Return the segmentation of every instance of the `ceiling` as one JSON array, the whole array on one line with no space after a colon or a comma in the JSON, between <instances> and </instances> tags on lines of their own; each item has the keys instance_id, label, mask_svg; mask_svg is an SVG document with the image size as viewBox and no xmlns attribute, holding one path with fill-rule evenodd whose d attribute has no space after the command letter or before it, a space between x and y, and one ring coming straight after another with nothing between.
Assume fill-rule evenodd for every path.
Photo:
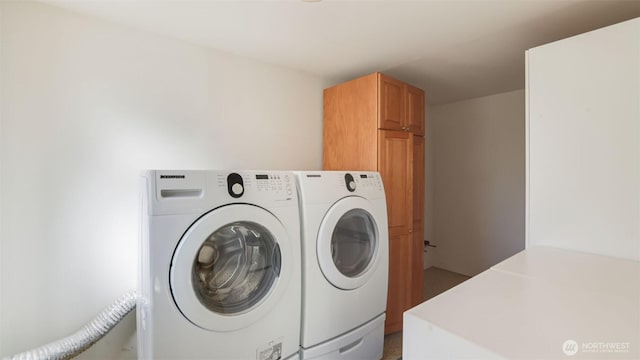
<instances>
[{"instance_id":1,"label":"ceiling","mask_svg":"<svg viewBox=\"0 0 640 360\"><path fill-rule=\"evenodd\" d=\"M398 0L376 1L350 1L328 0L314 2L295 0L279 1L135 0L41 0L50 4L112 20L139 28L261 61L307 72L326 78L333 84L376 71L380 71L425 89L428 104L440 104L524 88L525 50L543 44L640 16L640 1L601 0L597 1L534 0L402 1Z\"/></svg>"}]
</instances>

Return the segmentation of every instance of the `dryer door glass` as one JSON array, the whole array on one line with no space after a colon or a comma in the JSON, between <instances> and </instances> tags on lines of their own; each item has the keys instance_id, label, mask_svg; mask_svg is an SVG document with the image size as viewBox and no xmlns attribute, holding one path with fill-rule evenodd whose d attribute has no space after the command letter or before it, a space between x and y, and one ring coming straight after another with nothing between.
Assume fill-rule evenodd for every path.
<instances>
[{"instance_id":1,"label":"dryer door glass","mask_svg":"<svg viewBox=\"0 0 640 360\"><path fill-rule=\"evenodd\" d=\"M264 227L256 223L245 221L239 221L222 226L211 234L200 247L193 262L192 273L192 282L197 298L206 308L217 313L226 314L235 314L245 312L257 303L267 295L279 276L281 263L280 249L272 234Z\"/></svg>"},{"instance_id":2,"label":"dryer door glass","mask_svg":"<svg viewBox=\"0 0 640 360\"><path fill-rule=\"evenodd\" d=\"M376 225L370 213L363 209L357 208L347 211L338 221L333 232L331 242L331 252L334 264L339 271L344 275L348 277L356 277L363 273L368 267L372 260L376 249Z\"/></svg>"}]
</instances>

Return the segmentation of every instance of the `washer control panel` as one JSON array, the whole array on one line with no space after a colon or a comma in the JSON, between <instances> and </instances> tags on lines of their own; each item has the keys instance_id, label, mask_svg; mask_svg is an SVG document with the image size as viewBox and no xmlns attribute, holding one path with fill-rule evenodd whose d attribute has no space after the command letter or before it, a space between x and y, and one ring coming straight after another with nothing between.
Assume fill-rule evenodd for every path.
<instances>
[{"instance_id":1,"label":"washer control panel","mask_svg":"<svg viewBox=\"0 0 640 360\"><path fill-rule=\"evenodd\" d=\"M223 170L149 170L145 176L145 185L149 194L148 213L157 215L166 214L189 213L209 210L218 206L233 203L246 203L261 206L297 206L297 193L294 173L285 171Z\"/></svg>"},{"instance_id":2,"label":"washer control panel","mask_svg":"<svg viewBox=\"0 0 640 360\"><path fill-rule=\"evenodd\" d=\"M216 181L219 187L225 186L230 197L237 199L242 198L248 194L254 195L265 196L268 198L285 200L292 198L295 192L293 174L286 172L280 172L274 171L264 172L247 171L243 172L234 172L226 175L218 174Z\"/></svg>"}]
</instances>

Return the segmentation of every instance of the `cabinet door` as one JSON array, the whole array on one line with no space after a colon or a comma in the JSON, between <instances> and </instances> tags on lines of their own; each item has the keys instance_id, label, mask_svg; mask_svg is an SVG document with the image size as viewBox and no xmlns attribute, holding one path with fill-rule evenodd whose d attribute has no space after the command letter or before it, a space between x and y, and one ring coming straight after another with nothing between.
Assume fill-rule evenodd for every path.
<instances>
[{"instance_id":1,"label":"cabinet door","mask_svg":"<svg viewBox=\"0 0 640 360\"><path fill-rule=\"evenodd\" d=\"M402 313L409 308L411 300L411 242L412 211L413 153L412 134L407 132L383 130L378 130L379 147L378 152L378 168L383 180L387 203L389 231L389 278L387 308L387 316L385 326L385 334L402 330Z\"/></svg>"},{"instance_id":2,"label":"cabinet door","mask_svg":"<svg viewBox=\"0 0 640 360\"><path fill-rule=\"evenodd\" d=\"M425 95L423 90L407 84L405 84L406 117L405 118L406 122L404 125L409 131L417 135L424 136L425 110Z\"/></svg>"},{"instance_id":3,"label":"cabinet door","mask_svg":"<svg viewBox=\"0 0 640 360\"><path fill-rule=\"evenodd\" d=\"M404 83L382 74L378 74L378 128L392 130L402 130L405 126L405 106Z\"/></svg>"},{"instance_id":4,"label":"cabinet door","mask_svg":"<svg viewBox=\"0 0 640 360\"><path fill-rule=\"evenodd\" d=\"M388 215L388 225L390 230L402 229L408 232L412 226L412 211L413 153L412 134L407 132L383 130L378 130L378 137L379 144L378 153L378 171L380 172L383 182L386 196Z\"/></svg>"},{"instance_id":5,"label":"cabinet door","mask_svg":"<svg viewBox=\"0 0 640 360\"><path fill-rule=\"evenodd\" d=\"M392 231L389 232L389 266L388 289L385 327L384 334L388 334L403 330L403 312L408 309L408 300L410 297L410 289L408 282L410 278L410 268L407 260L410 256L410 248L411 238L410 234Z\"/></svg>"},{"instance_id":6,"label":"cabinet door","mask_svg":"<svg viewBox=\"0 0 640 360\"><path fill-rule=\"evenodd\" d=\"M425 180L425 146L423 137L413 135L413 206L412 243L411 250L412 248L411 260L412 264L411 277L411 307L424 302L424 282L423 278L424 272L423 256L424 242L424 224Z\"/></svg>"}]
</instances>

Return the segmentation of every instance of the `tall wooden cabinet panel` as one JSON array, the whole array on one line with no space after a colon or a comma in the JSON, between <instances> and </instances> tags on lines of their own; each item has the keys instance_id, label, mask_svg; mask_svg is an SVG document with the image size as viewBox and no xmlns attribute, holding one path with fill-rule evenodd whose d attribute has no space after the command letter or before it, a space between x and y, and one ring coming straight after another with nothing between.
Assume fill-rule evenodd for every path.
<instances>
[{"instance_id":1,"label":"tall wooden cabinet panel","mask_svg":"<svg viewBox=\"0 0 640 360\"><path fill-rule=\"evenodd\" d=\"M377 168L377 138L378 120L377 77L368 76L356 79L335 87L324 90L323 105L323 168L328 169L371 170Z\"/></svg>"},{"instance_id":2,"label":"tall wooden cabinet panel","mask_svg":"<svg viewBox=\"0 0 640 360\"><path fill-rule=\"evenodd\" d=\"M423 272L424 188L424 92L420 89L379 73L374 73L324 90L323 167L327 170L359 170L380 171L386 192L389 232L389 278L385 328L385 333L391 333L402 329L402 316L404 311L423 300L422 276Z\"/></svg>"},{"instance_id":3,"label":"tall wooden cabinet panel","mask_svg":"<svg viewBox=\"0 0 640 360\"><path fill-rule=\"evenodd\" d=\"M412 238L411 234L413 206L412 193L412 187L413 156L414 148L412 139L413 135L407 132L384 130L378 130L379 147L378 152L378 170L381 175L384 185L387 203L389 234L389 272L389 284L387 302L387 320L384 328L389 332L394 332L402 329L402 313L410 302L412 297L412 289L407 279L412 279Z\"/></svg>"}]
</instances>

